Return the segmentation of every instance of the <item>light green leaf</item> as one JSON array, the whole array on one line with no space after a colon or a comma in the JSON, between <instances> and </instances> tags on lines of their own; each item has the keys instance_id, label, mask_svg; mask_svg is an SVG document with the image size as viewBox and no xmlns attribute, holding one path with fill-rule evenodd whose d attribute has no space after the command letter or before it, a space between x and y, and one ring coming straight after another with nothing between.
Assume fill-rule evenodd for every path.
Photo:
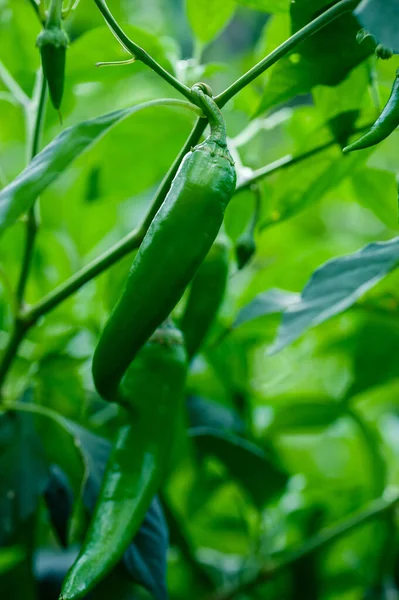
<instances>
[{"instance_id":1,"label":"light green leaf","mask_svg":"<svg viewBox=\"0 0 399 600\"><path fill-rule=\"evenodd\" d=\"M206 44L216 37L224 28L233 16L236 8L235 4L230 0L186 0L186 8L187 14L190 24L195 36L201 43Z\"/></svg>"},{"instance_id":2,"label":"light green leaf","mask_svg":"<svg viewBox=\"0 0 399 600\"><path fill-rule=\"evenodd\" d=\"M284 314L281 326L276 340L270 350L271 353L277 352L297 339L310 328L320 324L350 307L367 291L371 289L399 264L399 237L386 242L373 243L353 254L330 260L314 272L302 293L299 302L288 308Z\"/></svg>"},{"instance_id":3,"label":"light green leaf","mask_svg":"<svg viewBox=\"0 0 399 600\"><path fill-rule=\"evenodd\" d=\"M241 309L236 318L233 325L233 328L237 328L242 324L266 315L278 313L282 312L297 301L298 301L298 294L277 289L272 289L258 295L247 305Z\"/></svg>"},{"instance_id":4,"label":"light green leaf","mask_svg":"<svg viewBox=\"0 0 399 600\"><path fill-rule=\"evenodd\" d=\"M369 209L386 225L393 228L397 227L398 217L398 213L397 198L398 194L396 178L394 174L387 171L377 169L365 168L355 172L351 180L355 194L359 202Z\"/></svg>"},{"instance_id":5,"label":"light green leaf","mask_svg":"<svg viewBox=\"0 0 399 600\"><path fill-rule=\"evenodd\" d=\"M114 126L127 117L145 108L159 104L164 104L166 100L154 100L88 120L66 129L59 135L35 157L19 176L0 192L0 233L15 222L20 216L28 210L38 196L66 170L74 160L93 145ZM177 105L188 104L178 100L167 100L168 103Z\"/></svg>"},{"instance_id":6,"label":"light green leaf","mask_svg":"<svg viewBox=\"0 0 399 600\"><path fill-rule=\"evenodd\" d=\"M234 0L240 5L260 11L268 13L277 13L288 12L291 0Z\"/></svg>"}]
</instances>

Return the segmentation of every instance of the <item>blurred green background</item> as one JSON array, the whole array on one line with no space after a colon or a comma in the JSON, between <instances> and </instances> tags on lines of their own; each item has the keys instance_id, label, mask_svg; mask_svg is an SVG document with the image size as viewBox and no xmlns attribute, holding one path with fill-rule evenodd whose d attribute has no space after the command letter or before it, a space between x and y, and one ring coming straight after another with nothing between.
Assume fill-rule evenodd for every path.
<instances>
[{"instance_id":1,"label":"blurred green background","mask_svg":"<svg viewBox=\"0 0 399 600\"><path fill-rule=\"evenodd\" d=\"M352 129L373 122L388 97L399 59L378 62L368 44L357 45L355 37L362 24L348 15L317 34L238 94L223 110L239 178L287 155L297 156L330 142L328 148L259 180L261 207L256 233L256 254L244 270L238 271L232 248L252 217L255 195L250 189L235 195L226 214L226 230L232 245L228 293L205 350L192 363L187 387L188 409L176 447L173 467L163 492L171 538L168 560L168 586L170 598L210 599L217 588L253 577L277 552L299 547L322 528L333 525L399 485L398 453L399 447L399 298L397 273L392 266L360 297L274 355L269 353L285 308L297 300L312 273L329 259L353 253L371 242L390 240L398 234L398 132L376 148L344 158L341 149ZM158 186L188 136L195 116L179 108L153 106L125 119L73 163L40 197L40 225L26 300L32 305L138 225ZM267 0L252 1L110 0L109 7L130 37L188 85L205 80L218 94L329 2ZM91 377L91 356L100 330L120 292L133 257L127 256L39 321L24 341L6 383L6 400L25 399L27 388L38 406L54 411L74 424L73 441L85 439L86 432L111 439L121 416L96 395ZM57 598L56 593L34 583L30 561L34 558L36 580L62 559L42 496L48 481L48 463L60 464L76 474L75 491L83 474L64 422L56 432L54 421L38 417L9 423L0 420L0 545L0 589L6 598ZM296 562L268 581L236 594L240 598L353 600L398 598L395 581L399 582L398 541L393 515L385 515ZM92 2L82 0L65 24L72 42L68 51L62 121L48 104L42 143L47 144L65 128L111 111L161 97L178 97L178 93L142 64L97 69L94 63L127 58ZM41 27L28 0L0 0L0 61L28 96L32 96L40 56L34 43ZM0 185L5 188L27 163L26 120L0 69ZM12 295L20 270L26 228L22 218L0 237L0 350L7 342L12 320ZM92 597L132 597L110 586ZM159 565L152 571L156 593L161 597ZM200 427L218 431L223 441L199 433ZM327 305L333 305L334 285L327 293ZM356 273L350 272L344 285L353 283ZM184 298L175 313L181 314Z\"/></svg>"}]
</instances>

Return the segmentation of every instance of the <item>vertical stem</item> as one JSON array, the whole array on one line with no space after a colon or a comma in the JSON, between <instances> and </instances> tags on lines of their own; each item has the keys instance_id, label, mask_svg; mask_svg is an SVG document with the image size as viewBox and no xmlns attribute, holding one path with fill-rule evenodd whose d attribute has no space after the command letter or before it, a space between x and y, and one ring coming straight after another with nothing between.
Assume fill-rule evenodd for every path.
<instances>
[{"instance_id":1,"label":"vertical stem","mask_svg":"<svg viewBox=\"0 0 399 600\"><path fill-rule=\"evenodd\" d=\"M10 367L18 350L19 346L23 339L26 331L26 325L20 321L16 320L14 324L14 328L11 334L10 338L6 347L5 352L0 363L0 401L2 396L1 391L2 385Z\"/></svg>"},{"instance_id":2,"label":"vertical stem","mask_svg":"<svg viewBox=\"0 0 399 600\"><path fill-rule=\"evenodd\" d=\"M62 0L51 0L46 25L46 27L55 27L57 28L61 26L62 20Z\"/></svg>"},{"instance_id":3,"label":"vertical stem","mask_svg":"<svg viewBox=\"0 0 399 600\"><path fill-rule=\"evenodd\" d=\"M23 305L26 286L28 280L32 259L34 245L39 224L38 208L36 202L28 212L26 228L26 236L24 253L20 275L17 287L17 300L19 308ZM46 81L41 70L38 75L39 91L39 97L36 105L34 126L29 143L29 156L28 161L32 160L39 150L47 96Z\"/></svg>"}]
</instances>

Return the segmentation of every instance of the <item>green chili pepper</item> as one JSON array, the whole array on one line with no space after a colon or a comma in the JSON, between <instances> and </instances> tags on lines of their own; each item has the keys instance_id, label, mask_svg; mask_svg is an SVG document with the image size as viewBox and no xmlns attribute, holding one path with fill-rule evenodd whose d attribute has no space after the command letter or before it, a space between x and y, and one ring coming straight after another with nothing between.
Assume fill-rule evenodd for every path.
<instances>
[{"instance_id":1,"label":"green chili pepper","mask_svg":"<svg viewBox=\"0 0 399 600\"><path fill-rule=\"evenodd\" d=\"M246 229L238 239L236 243L235 250L238 269L240 270L244 268L252 258L256 251L255 232L259 216L261 199L260 187L256 184L251 188L255 195L255 206L253 214Z\"/></svg>"},{"instance_id":2,"label":"green chili pepper","mask_svg":"<svg viewBox=\"0 0 399 600\"><path fill-rule=\"evenodd\" d=\"M386 139L399 125L399 69L398 69L389 99L380 116L370 130L359 139L342 150L346 153L356 150L364 149L375 145Z\"/></svg>"},{"instance_id":3,"label":"green chili pepper","mask_svg":"<svg viewBox=\"0 0 399 600\"><path fill-rule=\"evenodd\" d=\"M188 300L180 324L184 337L188 356L190 360L198 351L202 345L211 327L223 300L226 288L229 268L229 247L227 239L224 235L219 235L205 259L199 268L191 284Z\"/></svg>"},{"instance_id":4,"label":"green chili pepper","mask_svg":"<svg viewBox=\"0 0 399 600\"><path fill-rule=\"evenodd\" d=\"M103 398L113 401L116 397L119 383L129 364L153 332L171 312L180 299L211 247L222 224L225 209L234 192L236 177L233 161L227 148L225 124L221 113L213 99L206 94L205 85L195 85L192 94L210 122L211 132L208 138L189 152L184 159L165 200L152 222L133 262L124 290L111 315L98 342L93 359L93 377L97 390Z\"/></svg>"},{"instance_id":5,"label":"green chili pepper","mask_svg":"<svg viewBox=\"0 0 399 600\"><path fill-rule=\"evenodd\" d=\"M37 38L36 43L40 51L42 66L44 74L46 78L49 89L51 101L55 109L59 110L61 104L63 93L65 72L66 52L69 41L68 37L62 25L62 0L52 0L50 5L48 17L44 28Z\"/></svg>"},{"instance_id":6,"label":"green chili pepper","mask_svg":"<svg viewBox=\"0 0 399 600\"><path fill-rule=\"evenodd\" d=\"M139 528L152 499L165 475L167 468L176 425L182 404L187 364L183 335L169 321L161 326L144 346L127 371L121 382L119 391L121 400L129 411L129 423L120 429L110 455L96 507L86 537L76 561L66 576L61 593L62 600L76 600L84 597L119 561Z\"/></svg>"}]
</instances>

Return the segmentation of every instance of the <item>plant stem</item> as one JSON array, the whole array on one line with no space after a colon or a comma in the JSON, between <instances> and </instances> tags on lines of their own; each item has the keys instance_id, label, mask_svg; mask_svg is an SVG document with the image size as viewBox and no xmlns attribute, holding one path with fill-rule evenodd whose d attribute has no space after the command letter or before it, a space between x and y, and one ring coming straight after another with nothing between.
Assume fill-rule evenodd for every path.
<instances>
[{"instance_id":1,"label":"plant stem","mask_svg":"<svg viewBox=\"0 0 399 600\"><path fill-rule=\"evenodd\" d=\"M288 167L291 167L333 146L337 143L335 140L331 140L331 141L316 147L302 154L295 156L289 154L278 159L261 168L254 171L251 176L239 183L236 188L236 193L249 188L255 183L264 178Z\"/></svg>"},{"instance_id":2,"label":"plant stem","mask_svg":"<svg viewBox=\"0 0 399 600\"><path fill-rule=\"evenodd\" d=\"M28 213L27 218L25 246L23 260L16 293L19 306L23 305L25 290L29 275L33 254L34 245L39 224L39 220L37 212L37 205L33 204ZM38 98L35 104L35 117L33 130L30 142L29 161L32 160L39 150L45 111L47 92L46 80L42 72L43 71L39 71L38 80L39 93Z\"/></svg>"},{"instance_id":3,"label":"plant stem","mask_svg":"<svg viewBox=\"0 0 399 600\"><path fill-rule=\"evenodd\" d=\"M47 28L53 27L57 28L61 26L62 20L62 0L51 0L48 13L46 24Z\"/></svg>"},{"instance_id":4,"label":"plant stem","mask_svg":"<svg viewBox=\"0 0 399 600\"><path fill-rule=\"evenodd\" d=\"M386 515L394 509L399 502L399 496L397 495L389 500L385 500L381 498L370 503L367 508L337 525L324 530L309 539L301 546L298 549L286 552L279 559L280 553L270 559L270 563L266 565L255 575L235 585L214 594L207 599L210 600L232 600L236 595L245 593L262 584L270 580L282 571L305 557L317 552L321 551L334 542L358 528Z\"/></svg>"},{"instance_id":5,"label":"plant stem","mask_svg":"<svg viewBox=\"0 0 399 600\"><path fill-rule=\"evenodd\" d=\"M330 148L339 143L337 140L333 139L296 156L289 154L282 157L252 172L251 176L239 182L236 188L235 193L248 189L255 183L264 178L286 168L294 166ZM372 123L369 123L361 127L355 129L350 133L354 134L361 133L371 127Z\"/></svg>"},{"instance_id":6,"label":"plant stem","mask_svg":"<svg viewBox=\"0 0 399 600\"><path fill-rule=\"evenodd\" d=\"M222 107L240 91L262 74L279 60L293 50L297 45L330 23L347 12L354 10L359 2L359 0L342 0L336 4L294 34L230 86L215 98L217 104Z\"/></svg>"},{"instance_id":7,"label":"plant stem","mask_svg":"<svg viewBox=\"0 0 399 600\"><path fill-rule=\"evenodd\" d=\"M35 106L35 115L32 133L30 134L30 127L28 127L29 143L29 153L28 160L30 160L37 154L39 149L46 102L46 82L42 72L40 71L37 79L36 86L38 93L34 95L35 100L25 107L25 113L29 126L29 111ZM27 217L25 246L20 275L17 286L16 297L16 301L17 311L20 310L23 304L25 289L29 274L32 258L34 244L38 227L36 212L36 207L32 206ZM1 396L1 389L6 376L21 343L29 327L23 320L17 312L14 317L14 323L12 332L0 363L0 398Z\"/></svg>"},{"instance_id":8,"label":"plant stem","mask_svg":"<svg viewBox=\"0 0 399 600\"><path fill-rule=\"evenodd\" d=\"M133 42L123 31L111 13L105 1L103 0L94 0L112 32L124 48L133 56L142 62L163 78L166 81L179 92L189 100L192 102L191 89L181 82L165 69L156 61L142 48Z\"/></svg>"},{"instance_id":9,"label":"plant stem","mask_svg":"<svg viewBox=\"0 0 399 600\"><path fill-rule=\"evenodd\" d=\"M2 386L5 378L11 366L19 347L19 346L23 339L27 330L27 326L21 321L16 319L14 323L14 327L12 332L10 336L1 361L0 366L0 401L2 396L1 391Z\"/></svg>"}]
</instances>

